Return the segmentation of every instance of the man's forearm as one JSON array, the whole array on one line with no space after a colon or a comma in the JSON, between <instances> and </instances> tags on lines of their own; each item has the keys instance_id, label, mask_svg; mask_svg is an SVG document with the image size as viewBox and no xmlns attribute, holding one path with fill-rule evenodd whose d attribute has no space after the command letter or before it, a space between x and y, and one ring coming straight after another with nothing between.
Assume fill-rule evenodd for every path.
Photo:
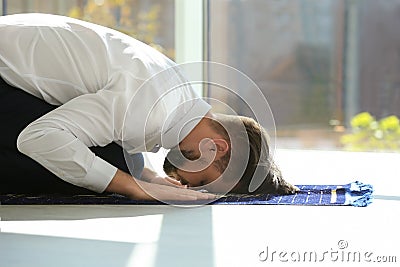
<instances>
[{"instance_id":1,"label":"man's forearm","mask_svg":"<svg viewBox=\"0 0 400 267\"><path fill-rule=\"evenodd\" d=\"M133 199L143 199L148 197L147 195L140 187L132 176L120 170L117 170L117 171L110 183L107 187L105 191L110 192L121 194Z\"/></svg>"}]
</instances>

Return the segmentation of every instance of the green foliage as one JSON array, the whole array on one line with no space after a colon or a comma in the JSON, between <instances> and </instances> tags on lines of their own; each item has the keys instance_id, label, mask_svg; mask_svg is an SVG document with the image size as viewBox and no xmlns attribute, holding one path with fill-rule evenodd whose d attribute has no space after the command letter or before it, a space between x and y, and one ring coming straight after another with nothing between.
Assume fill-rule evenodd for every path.
<instances>
[{"instance_id":1,"label":"green foliage","mask_svg":"<svg viewBox=\"0 0 400 267\"><path fill-rule=\"evenodd\" d=\"M350 122L352 129L351 133L342 136L340 141L344 146L345 150L354 151L395 151L400 152L400 123L399 118L393 115L383 118L378 121L368 112L363 112L353 117Z\"/></svg>"},{"instance_id":2,"label":"green foliage","mask_svg":"<svg viewBox=\"0 0 400 267\"><path fill-rule=\"evenodd\" d=\"M149 45L172 58L174 57L173 51L168 51L156 41L158 34L159 36L160 20L160 15L162 11L160 4L152 4L146 9L138 7L137 1L133 0L89 0L84 2L84 5L75 6L68 12L68 16L98 24L115 29L133 37Z\"/></svg>"}]
</instances>

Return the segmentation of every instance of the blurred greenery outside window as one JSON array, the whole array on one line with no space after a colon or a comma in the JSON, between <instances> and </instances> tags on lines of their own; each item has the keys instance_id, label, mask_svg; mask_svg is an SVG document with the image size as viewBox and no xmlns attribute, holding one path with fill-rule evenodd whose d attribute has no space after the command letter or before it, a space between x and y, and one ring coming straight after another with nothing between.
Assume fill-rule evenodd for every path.
<instances>
[{"instance_id":1,"label":"blurred greenery outside window","mask_svg":"<svg viewBox=\"0 0 400 267\"><path fill-rule=\"evenodd\" d=\"M364 0L202 0L206 8L192 11L203 13L205 24L203 40L205 44L203 59L227 64L247 74L259 87L268 100L276 120L278 148L345 150L356 151L390 151L400 152L400 129L398 117L400 113L400 30L396 10L400 9L400 0L384 1ZM2 0L3 14L38 12L66 15L103 25L121 31L155 47L172 59L176 60L175 17L176 0ZM206 95L222 99L211 90ZM191 25L185 25L190 34Z\"/></svg>"}]
</instances>

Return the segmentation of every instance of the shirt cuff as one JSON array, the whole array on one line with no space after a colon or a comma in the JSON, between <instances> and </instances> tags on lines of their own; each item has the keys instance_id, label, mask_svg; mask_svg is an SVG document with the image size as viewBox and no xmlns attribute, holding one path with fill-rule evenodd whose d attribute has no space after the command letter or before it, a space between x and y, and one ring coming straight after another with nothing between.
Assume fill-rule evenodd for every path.
<instances>
[{"instance_id":1,"label":"shirt cuff","mask_svg":"<svg viewBox=\"0 0 400 267\"><path fill-rule=\"evenodd\" d=\"M107 187L117 172L117 168L99 157L95 156L92 166L90 170L85 177L84 180L86 184L84 187L90 190L94 191L98 193L102 193Z\"/></svg>"}]
</instances>

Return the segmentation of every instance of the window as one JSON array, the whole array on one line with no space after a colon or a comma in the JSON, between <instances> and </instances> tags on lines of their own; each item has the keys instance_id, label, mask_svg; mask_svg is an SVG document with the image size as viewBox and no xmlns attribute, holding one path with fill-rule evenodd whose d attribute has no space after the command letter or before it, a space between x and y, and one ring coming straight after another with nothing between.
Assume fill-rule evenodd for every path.
<instances>
[{"instance_id":1,"label":"window","mask_svg":"<svg viewBox=\"0 0 400 267\"><path fill-rule=\"evenodd\" d=\"M248 75L259 87L269 102L276 121L278 148L292 148L400 151L400 130L398 118L400 111L400 27L397 11L400 7L400 1L346 0L277 0L225 0L223 1L208 1L208 60L224 63L234 67Z\"/></svg>"}]
</instances>

